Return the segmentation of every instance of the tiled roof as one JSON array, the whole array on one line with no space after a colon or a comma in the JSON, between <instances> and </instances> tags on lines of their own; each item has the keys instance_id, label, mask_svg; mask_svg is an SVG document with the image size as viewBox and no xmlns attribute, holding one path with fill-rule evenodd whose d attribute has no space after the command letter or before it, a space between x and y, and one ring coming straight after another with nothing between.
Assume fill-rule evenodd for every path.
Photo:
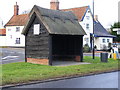
<instances>
[{"instance_id":1,"label":"tiled roof","mask_svg":"<svg viewBox=\"0 0 120 90\"><path fill-rule=\"evenodd\" d=\"M114 37L116 36L112 35L109 33L107 31L101 24L99 21L95 21L94 24L95 24L94 29L94 33L95 37Z\"/></svg>"},{"instance_id":2,"label":"tiled roof","mask_svg":"<svg viewBox=\"0 0 120 90\"><path fill-rule=\"evenodd\" d=\"M88 7L89 6L86 6L82 7L75 8L67 9L62 9L62 11L71 11L77 16L78 20L80 20L81 21Z\"/></svg>"},{"instance_id":3,"label":"tiled roof","mask_svg":"<svg viewBox=\"0 0 120 90\"><path fill-rule=\"evenodd\" d=\"M20 15L12 16L12 17L5 26L24 26L26 22L28 19L28 14L24 14Z\"/></svg>"},{"instance_id":4,"label":"tiled roof","mask_svg":"<svg viewBox=\"0 0 120 90\"><path fill-rule=\"evenodd\" d=\"M0 36L5 36L6 34L6 29L4 28L5 29L0 29Z\"/></svg>"}]
</instances>

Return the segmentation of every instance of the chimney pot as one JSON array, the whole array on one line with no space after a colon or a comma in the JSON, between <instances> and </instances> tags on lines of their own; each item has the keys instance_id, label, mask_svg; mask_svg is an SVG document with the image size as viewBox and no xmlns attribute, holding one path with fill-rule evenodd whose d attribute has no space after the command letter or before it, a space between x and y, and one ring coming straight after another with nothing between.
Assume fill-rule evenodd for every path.
<instances>
[{"instance_id":1,"label":"chimney pot","mask_svg":"<svg viewBox=\"0 0 120 90\"><path fill-rule=\"evenodd\" d=\"M59 1L57 0L51 0L50 5L50 9L55 10L59 10Z\"/></svg>"},{"instance_id":2,"label":"chimney pot","mask_svg":"<svg viewBox=\"0 0 120 90\"><path fill-rule=\"evenodd\" d=\"M15 16L19 14L19 6L17 5L17 1L15 6L14 4L14 14Z\"/></svg>"},{"instance_id":3,"label":"chimney pot","mask_svg":"<svg viewBox=\"0 0 120 90\"><path fill-rule=\"evenodd\" d=\"M95 21L98 21L98 15L95 15L94 17Z\"/></svg>"}]
</instances>

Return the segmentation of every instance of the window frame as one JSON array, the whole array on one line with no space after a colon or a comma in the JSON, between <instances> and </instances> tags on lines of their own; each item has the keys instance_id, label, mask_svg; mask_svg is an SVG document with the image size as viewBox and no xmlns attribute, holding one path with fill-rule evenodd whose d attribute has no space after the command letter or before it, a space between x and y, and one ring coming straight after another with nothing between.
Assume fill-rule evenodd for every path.
<instances>
[{"instance_id":1,"label":"window frame","mask_svg":"<svg viewBox=\"0 0 120 90\"><path fill-rule=\"evenodd\" d=\"M110 41L110 39L107 39L107 43L111 42Z\"/></svg>"},{"instance_id":2,"label":"window frame","mask_svg":"<svg viewBox=\"0 0 120 90\"><path fill-rule=\"evenodd\" d=\"M102 39L102 43L106 43L106 39Z\"/></svg>"},{"instance_id":3,"label":"window frame","mask_svg":"<svg viewBox=\"0 0 120 90\"><path fill-rule=\"evenodd\" d=\"M33 27L33 34L35 35L39 35L41 32L41 24L34 24ZM35 30L36 28L36 32Z\"/></svg>"},{"instance_id":4,"label":"window frame","mask_svg":"<svg viewBox=\"0 0 120 90\"><path fill-rule=\"evenodd\" d=\"M16 27L16 32L20 32L20 27Z\"/></svg>"},{"instance_id":5,"label":"window frame","mask_svg":"<svg viewBox=\"0 0 120 90\"><path fill-rule=\"evenodd\" d=\"M86 27L87 30L90 29L90 23L89 25L87 22Z\"/></svg>"},{"instance_id":6,"label":"window frame","mask_svg":"<svg viewBox=\"0 0 120 90\"><path fill-rule=\"evenodd\" d=\"M8 31L11 31L11 29L8 29Z\"/></svg>"},{"instance_id":7,"label":"window frame","mask_svg":"<svg viewBox=\"0 0 120 90\"><path fill-rule=\"evenodd\" d=\"M16 44L20 44L20 38L16 38L15 43Z\"/></svg>"},{"instance_id":8,"label":"window frame","mask_svg":"<svg viewBox=\"0 0 120 90\"><path fill-rule=\"evenodd\" d=\"M90 16L86 16L86 19L89 20L90 18Z\"/></svg>"}]
</instances>

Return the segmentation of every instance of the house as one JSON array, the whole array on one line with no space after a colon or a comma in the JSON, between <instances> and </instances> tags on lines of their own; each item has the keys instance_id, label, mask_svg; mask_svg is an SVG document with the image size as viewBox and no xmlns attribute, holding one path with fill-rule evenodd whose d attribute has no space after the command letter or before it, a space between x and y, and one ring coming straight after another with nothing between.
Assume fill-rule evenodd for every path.
<instances>
[{"instance_id":1,"label":"house","mask_svg":"<svg viewBox=\"0 0 120 90\"><path fill-rule=\"evenodd\" d=\"M1 18L0 19L0 46L6 46L6 30L3 26L3 22Z\"/></svg>"},{"instance_id":2,"label":"house","mask_svg":"<svg viewBox=\"0 0 120 90\"><path fill-rule=\"evenodd\" d=\"M113 39L115 36L110 34L108 31L107 33L107 31L101 24L97 19L94 23L94 32L95 30L94 35L95 39L94 37L95 41L94 39L95 43L96 47L97 45L97 50L102 50L100 49L105 50L109 49L109 46L108 48L110 42L112 44L113 43Z\"/></svg>"},{"instance_id":3,"label":"house","mask_svg":"<svg viewBox=\"0 0 120 90\"><path fill-rule=\"evenodd\" d=\"M0 19L0 29L5 27L3 27L3 22L1 18Z\"/></svg>"},{"instance_id":4,"label":"house","mask_svg":"<svg viewBox=\"0 0 120 90\"><path fill-rule=\"evenodd\" d=\"M4 28L0 28L0 46L6 46L6 29Z\"/></svg>"},{"instance_id":5,"label":"house","mask_svg":"<svg viewBox=\"0 0 120 90\"><path fill-rule=\"evenodd\" d=\"M24 28L22 33L25 35L25 51L26 62L41 64L52 65L52 62L55 60L60 60L60 59L64 60L69 59L77 61L83 61L83 49L82 51L83 45L83 35L87 34L85 32L79 23L78 20L72 12L66 12L58 10L45 9L35 5L32 10L30 14L29 14L30 16Z\"/></svg>"},{"instance_id":6,"label":"house","mask_svg":"<svg viewBox=\"0 0 120 90\"><path fill-rule=\"evenodd\" d=\"M16 4L14 7L14 15L6 25L6 33L8 46L23 46L24 48L25 44L25 38L21 33L26 21L27 21L28 17L28 14L18 15L19 6ZM63 9L60 11L72 11L76 16L77 17L80 24L83 28L85 31L87 35L84 35L83 40L83 45L84 45L88 44L92 51L93 46L92 43L93 38L92 40L93 33L93 16L91 10L89 6L85 6L83 7L79 7L67 9ZM108 43L113 43L113 37L109 36L111 34L107 33L108 35L103 37L102 35L102 37L98 35L99 36L95 37L94 41L96 46L97 46L97 50L103 50L104 48L108 48ZM57 0L51 0L50 5L50 9L56 10L60 10L59 7L59 3L61 3ZM99 23L102 29L96 28L94 31L94 32L98 32L98 31L103 33L104 34L103 30L104 31L106 32L106 29L102 26L100 22ZM96 14L94 20L95 22L99 21L97 15ZM20 29L20 31L18 30L16 29ZM94 28L96 26L95 24ZM16 16L16 20L15 18ZM101 30L103 31L100 31Z\"/></svg>"},{"instance_id":7,"label":"house","mask_svg":"<svg viewBox=\"0 0 120 90\"><path fill-rule=\"evenodd\" d=\"M119 37L116 38L119 38L120 34L120 28L113 28L113 31L116 32L117 32L117 36ZM117 45L117 46L120 50L120 40L116 40L118 41L114 41L113 45Z\"/></svg>"},{"instance_id":8,"label":"house","mask_svg":"<svg viewBox=\"0 0 120 90\"><path fill-rule=\"evenodd\" d=\"M113 28L113 31L116 31L118 36L119 34L120 36L120 28Z\"/></svg>"},{"instance_id":9,"label":"house","mask_svg":"<svg viewBox=\"0 0 120 90\"><path fill-rule=\"evenodd\" d=\"M14 14L11 18L7 23L5 26L6 30L6 40L7 46L16 47L24 47L25 45L25 39L24 35L21 34L21 33L28 18L28 14L23 14L19 15L19 5L18 7L17 2L15 6L14 4Z\"/></svg>"},{"instance_id":10,"label":"house","mask_svg":"<svg viewBox=\"0 0 120 90\"><path fill-rule=\"evenodd\" d=\"M83 6L85 7L81 7L66 9L62 9L62 11L72 11L77 17L81 26L83 27L87 35L84 35L83 40L83 42L84 40L83 45L88 44L90 48L91 46L91 42L90 33L93 33L93 22L92 24L93 21L92 14L89 6Z\"/></svg>"},{"instance_id":11,"label":"house","mask_svg":"<svg viewBox=\"0 0 120 90\"><path fill-rule=\"evenodd\" d=\"M89 6L86 6L82 7L75 8L65 9L61 10L64 11L73 11L73 12L77 17L81 26L83 27L87 35L84 35L83 40L83 45L87 45L85 44L89 45L89 46L91 49L92 51L93 45L92 46L93 38L92 40L93 34L93 16L91 10ZM106 29L102 26L98 19L98 15L95 15L94 18L94 30L95 36L94 41L96 48L97 46L97 50L99 50L108 49L109 45L109 43L113 43L113 39L115 36L109 34Z\"/></svg>"}]
</instances>

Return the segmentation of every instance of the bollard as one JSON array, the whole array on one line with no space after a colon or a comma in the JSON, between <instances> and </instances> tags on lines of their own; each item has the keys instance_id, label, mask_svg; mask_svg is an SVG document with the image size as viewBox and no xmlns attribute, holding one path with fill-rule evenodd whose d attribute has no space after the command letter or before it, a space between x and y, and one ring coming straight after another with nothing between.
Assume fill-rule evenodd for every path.
<instances>
[{"instance_id":1,"label":"bollard","mask_svg":"<svg viewBox=\"0 0 120 90\"><path fill-rule=\"evenodd\" d=\"M116 53L113 53L113 59L116 60L117 58Z\"/></svg>"}]
</instances>

